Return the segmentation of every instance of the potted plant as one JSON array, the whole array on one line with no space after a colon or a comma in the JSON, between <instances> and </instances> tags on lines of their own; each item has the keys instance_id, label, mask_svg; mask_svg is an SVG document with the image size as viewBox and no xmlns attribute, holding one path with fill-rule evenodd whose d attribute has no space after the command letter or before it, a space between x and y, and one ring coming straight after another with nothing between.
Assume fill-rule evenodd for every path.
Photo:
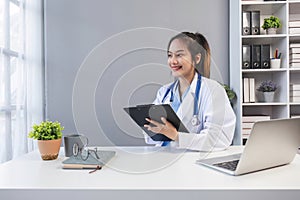
<instances>
[{"instance_id":1,"label":"potted plant","mask_svg":"<svg viewBox=\"0 0 300 200\"><path fill-rule=\"evenodd\" d=\"M263 25L262 26L263 29L267 31L265 32L268 34L276 34L277 29L281 27L281 23L279 18L275 16L270 16L269 18L265 18L264 21Z\"/></svg>"},{"instance_id":2,"label":"potted plant","mask_svg":"<svg viewBox=\"0 0 300 200\"><path fill-rule=\"evenodd\" d=\"M261 92L263 92L264 100L266 102L273 102L274 100L274 94L277 88L276 82L275 84L274 82L270 80L267 80L262 82L257 90Z\"/></svg>"},{"instance_id":3,"label":"potted plant","mask_svg":"<svg viewBox=\"0 0 300 200\"><path fill-rule=\"evenodd\" d=\"M229 88L231 87L227 86L229 85L223 84L222 85L225 90L229 100L232 105L233 103L234 98L235 100L236 95L234 91Z\"/></svg>"},{"instance_id":4,"label":"potted plant","mask_svg":"<svg viewBox=\"0 0 300 200\"><path fill-rule=\"evenodd\" d=\"M48 121L44 121L37 125L38 124L33 125L32 130L27 137L35 139L38 141L38 145L41 156L43 160L52 160L57 158L60 147L62 135L62 131L64 128L57 122Z\"/></svg>"}]
</instances>

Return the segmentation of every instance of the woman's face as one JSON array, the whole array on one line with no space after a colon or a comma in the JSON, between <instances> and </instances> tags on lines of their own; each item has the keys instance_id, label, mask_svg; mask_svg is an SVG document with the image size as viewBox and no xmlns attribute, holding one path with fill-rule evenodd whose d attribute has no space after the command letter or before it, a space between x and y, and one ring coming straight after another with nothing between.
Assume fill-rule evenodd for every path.
<instances>
[{"instance_id":1,"label":"woman's face","mask_svg":"<svg viewBox=\"0 0 300 200\"><path fill-rule=\"evenodd\" d=\"M176 39L171 42L168 52L168 63L171 69L173 77L178 77L185 78L189 80L190 77L193 77L195 71L194 64L195 64L192 58L192 56L186 45L183 41L179 39Z\"/></svg>"}]
</instances>

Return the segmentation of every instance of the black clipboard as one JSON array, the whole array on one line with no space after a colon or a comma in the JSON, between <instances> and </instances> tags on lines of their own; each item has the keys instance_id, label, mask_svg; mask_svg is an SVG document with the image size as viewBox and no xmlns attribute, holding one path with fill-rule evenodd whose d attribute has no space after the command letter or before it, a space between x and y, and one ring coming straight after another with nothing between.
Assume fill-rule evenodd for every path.
<instances>
[{"instance_id":1,"label":"black clipboard","mask_svg":"<svg viewBox=\"0 0 300 200\"><path fill-rule=\"evenodd\" d=\"M162 123L161 118L162 117L166 118L179 132L188 132L187 128L184 125L178 117L172 108L169 104L156 105L152 104L147 104L145 105L139 105L134 107L130 107L124 108L124 109L136 123L139 126L155 141L171 141L171 139L162 134L158 134L148 130L148 129L144 127L144 124L149 124L149 122L145 120L146 117L159 122Z\"/></svg>"}]
</instances>

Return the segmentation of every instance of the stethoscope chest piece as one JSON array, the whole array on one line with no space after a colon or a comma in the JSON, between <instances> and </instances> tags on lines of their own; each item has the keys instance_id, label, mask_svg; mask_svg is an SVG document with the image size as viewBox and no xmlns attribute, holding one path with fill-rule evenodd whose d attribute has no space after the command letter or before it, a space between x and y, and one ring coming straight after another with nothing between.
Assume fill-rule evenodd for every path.
<instances>
[{"instance_id":1,"label":"stethoscope chest piece","mask_svg":"<svg viewBox=\"0 0 300 200\"><path fill-rule=\"evenodd\" d=\"M193 117L191 121L191 122L193 126L197 126L201 123L200 122L197 115L193 115Z\"/></svg>"}]
</instances>

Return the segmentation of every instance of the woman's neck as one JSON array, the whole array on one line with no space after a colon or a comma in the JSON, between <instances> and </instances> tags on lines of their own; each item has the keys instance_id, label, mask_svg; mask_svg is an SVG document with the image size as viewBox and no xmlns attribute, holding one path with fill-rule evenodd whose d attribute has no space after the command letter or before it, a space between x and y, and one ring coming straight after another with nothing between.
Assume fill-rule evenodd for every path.
<instances>
[{"instance_id":1,"label":"woman's neck","mask_svg":"<svg viewBox=\"0 0 300 200\"><path fill-rule=\"evenodd\" d=\"M195 73L196 72L192 73L188 76L184 77L179 77L179 89L180 95L182 98L182 96L186 90L191 84L194 78L195 74Z\"/></svg>"}]
</instances>

